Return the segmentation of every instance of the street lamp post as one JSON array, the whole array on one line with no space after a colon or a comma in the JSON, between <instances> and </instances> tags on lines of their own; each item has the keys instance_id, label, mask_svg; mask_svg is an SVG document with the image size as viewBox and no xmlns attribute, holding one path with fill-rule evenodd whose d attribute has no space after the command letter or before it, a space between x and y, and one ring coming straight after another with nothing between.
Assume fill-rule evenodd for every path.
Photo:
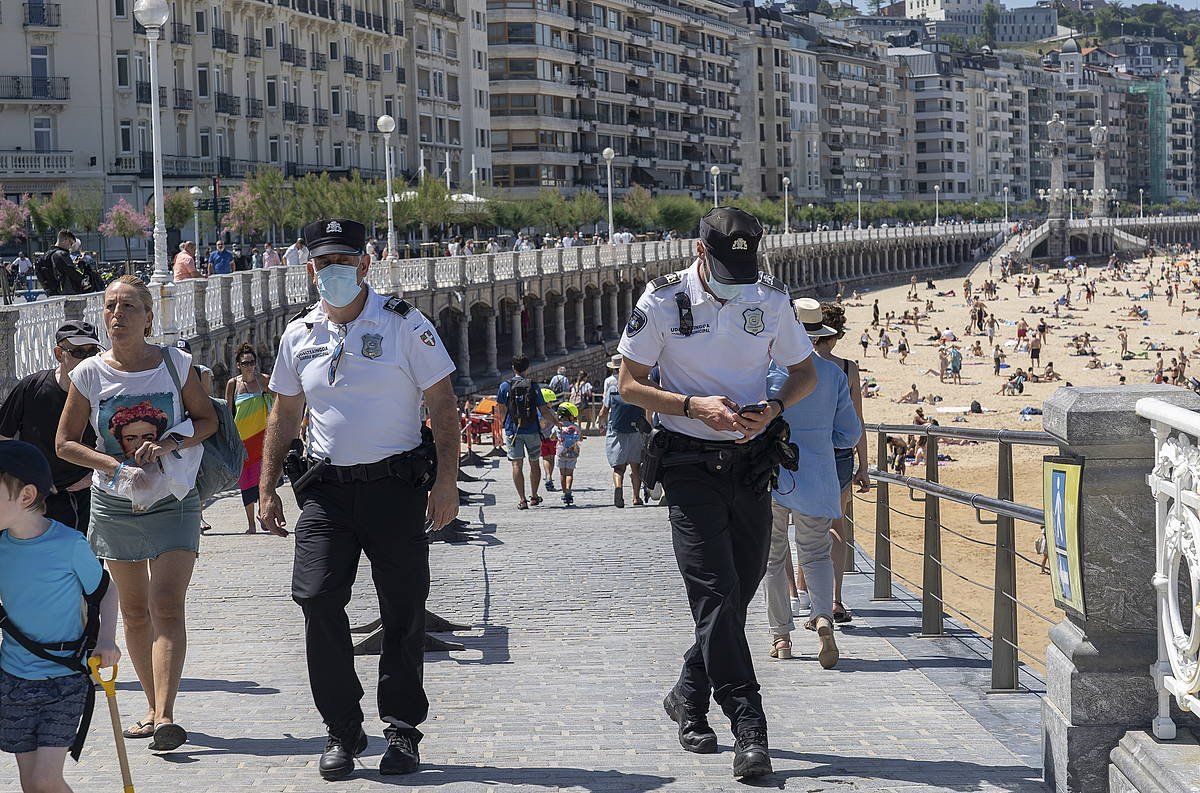
<instances>
[{"instance_id":1,"label":"street lamp post","mask_svg":"<svg viewBox=\"0 0 1200 793\"><path fill-rule=\"evenodd\" d=\"M816 231L815 214L815 207L813 203L808 203L807 207L810 219L811 229L812 233Z\"/></svg>"},{"instance_id":2,"label":"street lamp post","mask_svg":"<svg viewBox=\"0 0 1200 793\"><path fill-rule=\"evenodd\" d=\"M1088 198L1095 195L1095 191L1090 191L1086 188L1081 191L1082 206L1082 213L1086 218L1087 212Z\"/></svg>"},{"instance_id":3,"label":"street lamp post","mask_svg":"<svg viewBox=\"0 0 1200 793\"><path fill-rule=\"evenodd\" d=\"M1069 214L1069 220L1074 220L1073 209L1073 200L1076 194L1076 189L1072 187L1068 189L1067 194L1068 194Z\"/></svg>"},{"instance_id":4,"label":"street lamp post","mask_svg":"<svg viewBox=\"0 0 1200 793\"><path fill-rule=\"evenodd\" d=\"M1004 221L1007 226L1009 221L1008 206L1008 201L1009 187L1005 185L1002 190L1004 202Z\"/></svg>"},{"instance_id":5,"label":"street lamp post","mask_svg":"<svg viewBox=\"0 0 1200 793\"><path fill-rule=\"evenodd\" d=\"M861 195L862 185L861 181L856 181L855 183L857 206L857 226L860 231L862 228L862 216Z\"/></svg>"},{"instance_id":6,"label":"street lamp post","mask_svg":"<svg viewBox=\"0 0 1200 793\"><path fill-rule=\"evenodd\" d=\"M935 226L940 225L940 184L935 184L933 188L935 195Z\"/></svg>"},{"instance_id":7,"label":"street lamp post","mask_svg":"<svg viewBox=\"0 0 1200 793\"><path fill-rule=\"evenodd\" d=\"M789 216L789 188L791 181L789 177L785 176L782 180L784 191L784 233L787 234L790 232Z\"/></svg>"},{"instance_id":8,"label":"street lamp post","mask_svg":"<svg viewBox=\"0 0 1200 793\"><path fill-rule=\"evenodd\" d=\"M200 238L201 234L199 224L199 203L203 190L197 186L193 186L188 190L193 200L194 218L193 218L196 238L195 242L199 249L201 242Z\"/></svg>"},{"instance_id":9,"label":"street lamp post","mask_svg":"<svg viewBox=\"0 0 1200 793\"><path fill-rule=\"evenodd\" d=\"M148 41L150 77L154 209L155 213L153 234L154 246L154 270L150 284L163 284L171 281L167 265L167 238L165 226L161 136L160 130L158 80L157 45L169 16L169 7L166 0L137 0L134 7L134 14L137 21L145 27ZM165 333L166 318L163 318Z\"/></svg>"},{"instance_id":10,"label":"street lamp post","mask_svg":"<svg viewBox=\"0 0 1200 793\"><path fill-rule=\"evenodd\" d=\"M710 173L713 178L713 205L715 209L718 205L718 178L721 172L719 166L713 165L710 169Z\"/></svg>"},{"instance_id":11,"label":"street lamp post","mask_svg":"<svg viewBox=\"0 0 1200 793\"><path fill-rule=\"evenodd\" d=\"M610 244L615 244L613 230L613 187L612 164L615 154L614 148L607 147L602 151L602 155L606 163L607 179L607 203L608 235Z\"/></svg>"},{"instance_id":12,"label":"street lamp post","mask_svg":"<svg viewBox=\"0 0 1200 793\"><path fill-rule=\"evenodd\" d=\"M396 258L396 239L394 223L394 210L393 203L395 199L393 191L392 178L392 151L390 143L391 134L396 130L396 120L389 114L385 114L378 117L376 123L377 130L385 136L385 174L387 194L387 256L388 260Z\"/></svg>"},{"instance_id":13,"label":"street lamp post","mask_svg":"<svg viewBox=\"0 0 1200 793\"><path fill-rule=\"evenodd\" d=\"M1144 207L1143 203L1144 193L1144 189L1140 187L1138 191L1139 195L1139 219L1144 219Z\"/></svg>"}]
</instances>

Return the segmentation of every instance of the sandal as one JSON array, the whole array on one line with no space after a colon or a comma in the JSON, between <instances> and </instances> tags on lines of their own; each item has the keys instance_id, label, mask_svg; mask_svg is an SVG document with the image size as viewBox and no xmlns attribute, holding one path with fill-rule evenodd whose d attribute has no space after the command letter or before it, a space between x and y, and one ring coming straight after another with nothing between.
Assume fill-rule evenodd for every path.
<instances>
[{"instance_id":1,"label":"sandal","mask_svg":"<svg viewBox=\"0 0 1200 793\"><path fill-rule=\"evenodd\" d=\"M147 721L139 720L131 727L127 728L122 731L122 735L128 739L147 739L153 737L154 729L154 724L152 720Z\"/></svg>"},{"instance_id":2,"label":"sandal","mask_svg":"<svg viewBox=\"0 0 1200 793\"><path fill-rule=\"evenodd\" d=\"M525 510L529 509L529 503L525 500L520 500L517 506L517 510Z\"/></svg>"},{"instance_id":3,"label":"sandal","mask_svg":"<svg viewBox=\"0 0 1200 793\"><path fill-rule=\"evenodd\" d=\"M185 743L188 736L186 730L177 724L171 723L163 723L154 728L153 739L148 748L153 751L172 751Z\"/></svg>"},{"instance_id":4,"label":"sandal","mask_svg":"<svg viewBox=\"0 0 1200 793\"><path fill-rule=\"evenodd\" d=\"M529 502L531 506L537 506L543 504L543 499L539 496L533 496Z\"/></svg>"},{"instance_id":5,"label":"sandal","mask_svg":"<svg viewBox=\"0 0 1200 793\"><path fill-rule=\"evenodd\" d=\"M833 622L839 624L850 623L853 619L852 614L847 610L841 601L835 601L833 608Z\"/></svg>"},{"instance_id":6,"label":"sandal","mask_svg":"<svg viewBox=\"0 0 1200 793\"><path fill-rule=\"evenodd\" d=\"M792 645L789 637L783 636L775 637L769 654L771 658L782 660L792 659Z\"/></svg>"}]
</instances>

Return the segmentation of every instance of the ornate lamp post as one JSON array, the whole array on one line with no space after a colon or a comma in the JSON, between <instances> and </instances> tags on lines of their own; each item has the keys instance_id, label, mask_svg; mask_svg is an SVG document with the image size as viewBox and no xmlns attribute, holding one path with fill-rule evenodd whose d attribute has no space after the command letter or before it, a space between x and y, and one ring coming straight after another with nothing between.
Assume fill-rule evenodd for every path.
<instances>
[{"instance_id":1,"label":"ornate lamp post","mask_svg":"<svg viewBox=\"0 0 1200 793\"><path fill-rule=\"evenodd\" d=\"M1073 209L1073 201L1076 194L1076 189L1072 187L1067 190L1068 200L1069 220L1074 220Z\"/></svg>"},{"instance_id":2,"label":"ornate lamp post","mask_svg":"<svg viewBox=\"0 0 1200 793\"><path fill-rule=\"evenodd\" d=\"M861 193L863 185L862 185L861 181L856 181L854 186L856 190L857 216L857 227L860 231L862 228L862 216Z\"/></svg>"},{"instance_id":3,"label":"ornate lamp post","mask_svg":"<svg viewBox=\"0 0 1200 793\"><path fill-rule=\"evenodd\" d=\"M721 172L719 166L713 165L709 171L713 179L713 205L715 209L718 205L718 178Z\"/></svg>"},{"instance_id":4,"label":"ornate lamp post","mask_svg":"<svg viewBox=\"0 0 1200 793\"><path fill-rule=\"evenodd\" d=\"M151 94L151 112L154 204L155 216L153 233L154 247L154 269L151 284L170 283L171 275L167 266L167 239L164 215L164 194L162 170L162 153L160 127L160 111L158 85L157 45L170 12L167 0L136 0L134 7L134 15L138 22L145 27L148 41ZM162 317L164 335L168 321L173 325L173 318Z\"/></svg>"},{"instance_id":5,"label":"ornate lamp post","mask_svg":"<svg viewBox=\"0 0 1200 793\"><path fill-rule=\"evenodd\" d=\"M395 199L393 191L392 178L392 151L389 139L396 128L396 121L391 115L385 114L378 117L376 123L377 130L385 136L385 174L387 194L387 216L388 228L387 235L388 259L396 259L396 239L394 223L394 210L393 203Z\"/></svg>"},{"instance_id":6,"label":"ornate lamp post","mask_svg":"<svg viewBox=\"0 0 1200 793\"><path fill-rule=\"evenodd\" d=\"M940 225L940 184L935 184L933 188L935 195L935 226Z\"/></svg>"},{"instance_id":7,"label":"ornate lamp post","mask_svg":"<svg viewBox=\"0 0 1200 793\"><path fill-rule=\"evenodd\" d=\"M784 233L787 234L790 232L789 216L788 207L789 207L788 198L789 188L791 181L789 177L786 176L781 180L784 188Z\"/></svg>"},{"instance_id":8,"label":"ornate lamp post","mask_svg":"<svg viewBox=\"0 0 1200 793\"><path fill-rule=\"evenodd\" d=\"M1002 190L1004 203L1004 223L1007 225L1009 221L1008 205L1008 201L1009 187L1005 185Z\"/></svg>"},{"instance_id":9,"label":"ornate lamp post","mask_svg":"<svg viewBox=\"0 0 1200 793\"><path fill-rule=\"evenodd\" d=\"M1143 202L1144 196L1144 189L1140 187L1138 191L1139 197L1139 219L1144 219L1144 206Z\"/></svg>"},{"instance_id":10,"label":"ornate lamp post","mask_svg":"<svg viewBox=\"0 0 1200 793\"><path fill-rule=\"evenodd\" d=\"M607 204L608 236L610 244L615 244L613 234L613 188L612 163L615 156L615 151L612 147L607 147L602 151L602 155L606 163L607 177Z\"/></svg>"},{"instance_id":11,"label":"ornate lamp post","mask_svg":"<svg viewBox=\"0 0 1200 793\"><path fill-rule=\"evenodd\" d=\"M811 231L814 232L816 231L815 215L815 207L813 203L808 203L807 207L810 218L811 227Z\"/></svg>"},{"instance_id":12,"label":"ornate lamp post","mask_svg":"<svg viewBox=\"0 0 1200 793\"><path fill-rule=\"evenodd\" d=\"M197 249L201 244L200 238L201 234L199 224L199 203L203 190L197 186L193 186L188 190L193 200L194 218L193 218L195 230Z\"/></svg>"}]
</instances>

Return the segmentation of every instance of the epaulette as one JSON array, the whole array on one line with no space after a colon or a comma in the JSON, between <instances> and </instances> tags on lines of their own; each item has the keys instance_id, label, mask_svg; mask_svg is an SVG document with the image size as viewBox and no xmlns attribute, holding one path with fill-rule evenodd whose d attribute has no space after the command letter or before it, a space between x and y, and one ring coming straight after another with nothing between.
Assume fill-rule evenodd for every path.
<instances>
[{"instance_id":1,"label":"epaulette","mask_svg":"<svg viewBox=\"0 0 1200 793\"><path fill-rule=\"evenodd\" d=\"M682 272L673 272L653 279L650 283L650 291L657 291L665 287L681 283L682 279Z\"/></svg>"},{"instance_id":2,"label":"epaulette","mask_svg":"<svg viewBox=\"0 0 1200 793\"><path fill-rule=\"evenodd\" d=\"M299 312L288 320L289 324L294 321L304 317L319 305L319 301L306 306Z\"/></svg>"},{"instance_id":3,"label":"epaulette","mask_svg":"<svg viewBox=\"0 0 1200 793\"><path fill-rule=\"evenodd\" d=\"M772 275L767 273L760 273L759 282L765 286L789 296L790 291L786 283Z\"/></svg>"},{"instance_id":4,"label":"epaulette","mask_svg":"<svg viewBox=\"0 0 1200 793\"><path fill-rule=\"evenodd\" d=\"M385 303L383 308L404 317L408 315L413 307L403 299L398 297L391 297Z\"/></svg>"}]
</instances>

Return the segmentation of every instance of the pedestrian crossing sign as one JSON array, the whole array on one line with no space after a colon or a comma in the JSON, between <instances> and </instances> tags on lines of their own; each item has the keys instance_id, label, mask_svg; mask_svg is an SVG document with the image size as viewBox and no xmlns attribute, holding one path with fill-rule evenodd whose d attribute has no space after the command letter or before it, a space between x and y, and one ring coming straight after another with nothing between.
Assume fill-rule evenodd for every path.
<instances>
[{"instance_id":1,"label":"pedestrian crossing sign","mask_svg":"<svg viewBox=\"0 0 1200 793\"><path fill-rule=\"evenodd\" d=\"M1047 542L1046 547L1055 603L1061 608L1075 612L1081 616L1085 615L1081 559L1080 505L1082 461L1075 457L1046 456L1043 461L1043 504Z\"/></svg>"}]
</instances>

